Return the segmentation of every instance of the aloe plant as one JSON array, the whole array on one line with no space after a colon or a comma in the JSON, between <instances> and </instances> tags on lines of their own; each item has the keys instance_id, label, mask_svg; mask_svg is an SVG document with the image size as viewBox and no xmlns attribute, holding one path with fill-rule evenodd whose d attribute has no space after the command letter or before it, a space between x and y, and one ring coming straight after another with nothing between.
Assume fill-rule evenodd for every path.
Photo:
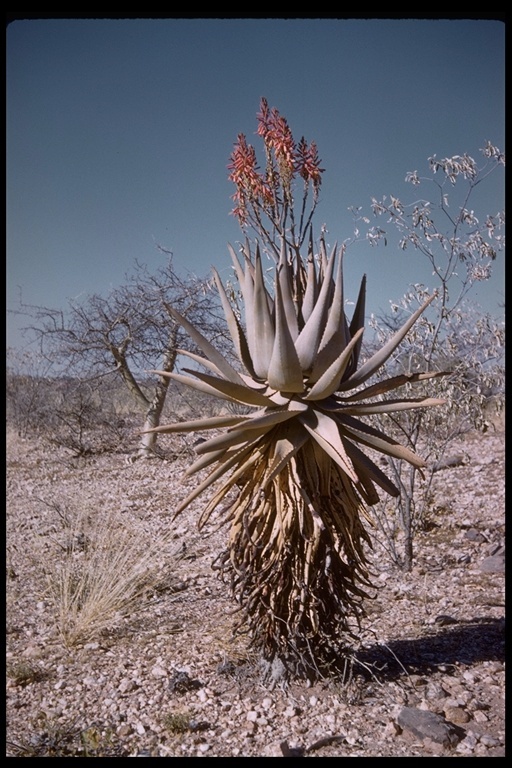
<instances>
[{"instance_id":1,"label":"aloe plant","mask_svg":"<svg viewBox=\"0 0 512 768\"><path fill-rule=\"evenodd\" d=\"M365 416L443 404L442 399L383 398L402 385L443 375L437 372L403 374L371 385L370 380L391 356L404 337L433 299L431 295L384 347L364 361L360 361L364 328L366 277L362 281L352 318L346 318L343 281L343 248L333 247L329 255L322 236L317 255L310 224L307 257L301 257L299 243L282 234L271 282L267 284L259 246L251 247L248 239L239 254L228 246L242 297L245 323L235 310L216 269L213 274L239 364L236 368L185 318L172 308L171 313L188 333L203 354L178 350L195 364L181 373L154 372L226 401L245 405L248 412L240 415L221 415L155 428L160 433L211 431L215 434L197 446L198 459L186 471L187 476L205 469L205 476L179 506L177 515L206 490L211 493L198 523L203 527L215 512L230 528L228 545L221 558L223 572L229 577L233 594L240 607L239 628L245 630L268 663L277 658L296 672L316 674L337 655L357 630L371 585L364 545L371 546L369 507L379 500L379 489L395 497L400 492L364 448L422 467L425 463L415 452L364 421Z\"/></svg>"}]
</instances>

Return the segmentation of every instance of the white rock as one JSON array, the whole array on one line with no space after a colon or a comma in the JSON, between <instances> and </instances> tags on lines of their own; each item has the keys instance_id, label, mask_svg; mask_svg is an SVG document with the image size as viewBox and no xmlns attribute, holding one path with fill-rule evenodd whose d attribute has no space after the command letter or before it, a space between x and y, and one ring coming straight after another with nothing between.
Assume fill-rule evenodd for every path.
<instances>
[{"instance_id":1,"label":"white rock","mask_svg":"<svg viewBox=\"0 0 512 768\"><path fill-rule=\"evenodd\" d=\"M118 689L121 693L125 693L129 692L133 690L137 687L135 681L131 678L123 678L119 684Z\"/></svg>"}]
</instances>

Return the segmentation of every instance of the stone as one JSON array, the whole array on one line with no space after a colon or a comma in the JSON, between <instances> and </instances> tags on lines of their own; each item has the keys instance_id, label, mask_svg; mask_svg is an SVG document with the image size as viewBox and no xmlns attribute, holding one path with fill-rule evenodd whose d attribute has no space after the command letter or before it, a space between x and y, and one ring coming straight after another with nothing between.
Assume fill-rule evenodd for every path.
<instances>
[{"instance_id":1,"label":"stone","mask_svg":"<svg viewBox=\"0 0 512 768\"><path fill-rule=\"evenodd\" d=\"M469 722L470 717L466 711L462 707L456 706L447 706L444 710L445 715L448 721L452 722L459 725Z\"/></svg>"},{"instance_id":2,"label":"stone","mask_svg":"<svg viewBox=\"0 0 512 768\"><path fill-rule=\"evenodd\" d=\"M159 665L155 665L151 670L151 673L153 677L159 678L167 676L167 672L163 667Z\"/></svg>"},{"instance_id":3,"label":"stone","mask_svg":"<svg viewBox=\"0 0 512 768\"><path fill-rule=\"evenodd\" d=\"M480 736L480 742L486 746L487 747L493 747L498 746L500 745L500 741L496 738L488 735L489 734L484 734Z\"/></svg>"},{"instance_id":4,"label":"stone","mask_svg":"<svg viewBox=\"0 0 512 768\"><path fill-rule=\"evenodd\" d=\"M466 456L462 454L458 454L456 455L444 458L438 461L433 465L432 470L433 472L437 472L446 469L463 466L468 463Z\"/></svg>"},{"instance_id":5,"label":"stone","mask_svg":"<svg viewBox=\"0 0 512 768\"><path fill-rule=\"evenodd\" d=\"M447 747L456 745L463 736L463 732L454 725L448 722L441 716L429 711L404 706L398 715L397 719L398 725L414 734L414 736L423 740L427 738L432 741Z\"/></svg>"},{"instance_id":6,"label":"stone","mask_svg":"<svg viewBox=\"0 0 512 768\"><path fill-rule=\"evenodd\" d=\"M505 558L503 554L497 554L485 558L482 562L480 566L480 570L487 573L505 573Z\"/></svg>"},{"instance_id":7,"label":"stone","mask_svg":"<svg viewBox=\"0 0 512 768\"><path fill-rule=\"evenodd\" d=\"M464 533L464 538L470 541L477 543L483 543L487 541L486 537L475 528L471 528Z\"/></svg>"},{"instance_id":8,"label":"stone","mask_svg":"<svg viewBox=\"0 0 512 768\"><path fill-rule=\"evenodd\" d=\"M304 756L305 750L302 746L290 746L288 742L285 740L280 743L281 755L287 757L295 757Z\"/></svg>"},{"instance_id":9,"label":"stone","mask_svg":"<svg viewBox=\"0 0 512 768\"><path fill-rule=\"evenodd\" d=\"M263 748L262 753L262 757L282 757L283 753L281 747L279 743L275 742L267 745Z\"/></svg>"},{"instance_id":10,"label":"stone","mask_svg":"<svg viewBox=\"0 0 512 768\"><path fill-rule=\"evenodd\" d=\"M137 685L135 681L129 678L123 678L119 684L118 689L120 693L128 693L136 689Z\"/></svg>"}]
</instances>

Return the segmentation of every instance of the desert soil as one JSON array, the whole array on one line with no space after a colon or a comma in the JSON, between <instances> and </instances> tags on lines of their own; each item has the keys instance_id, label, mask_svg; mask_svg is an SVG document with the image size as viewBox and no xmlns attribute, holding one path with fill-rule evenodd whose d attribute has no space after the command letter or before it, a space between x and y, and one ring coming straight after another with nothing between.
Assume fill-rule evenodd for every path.
<instances>
[{"instance_id":1,"label":"desert soil","mask_svg":"<svg viewBox=\"0 0 512 768\"><path fill-rule=\"evenodd\" d=\"M355 757L406 756L500 757L505 755L505 713L504 586L505 440L503 430L467 435L451 451L465 459L437 472L428 529L417 534L415 565L409 574L396 569L379 546L375 547L372 564L377 589L344 676L312 684L302 681L266 683L244 636L232 638L234 602L212 563L225 544L226 530L198 530L197 523L203 503L198 500L173 522L173 511L197 480L183 477L192 452L182 449L166 458L132 462L122 454L73 459L64 451L7 433L7 756L118 756L235 757L256 756ZM136 557L149 553L157 574L130 615L113 614L102 628L68 646L62 640L55 596L47 590L47 577L68 557L65 519L85 510L91 521L113 514L134 536Z\"/></svg>"}]
</instances>

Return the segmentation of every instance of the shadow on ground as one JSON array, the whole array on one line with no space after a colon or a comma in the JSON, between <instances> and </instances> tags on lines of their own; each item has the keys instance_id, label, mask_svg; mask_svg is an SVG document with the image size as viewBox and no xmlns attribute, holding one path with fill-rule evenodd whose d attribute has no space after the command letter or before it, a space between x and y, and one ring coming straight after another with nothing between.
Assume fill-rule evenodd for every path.
<instances>
[{"instance_id":1,"label":"shadow on ground","mask_svg":"<svg viewBox=\"0 0 512 768\"><path fill-rule=\"evenodd\" d=\"M357 671L365 674L365 667L369 667L382 680L392 680L406 673L426 674L438 671L440 666L444 668L457 665L470 665L488 661L505 661L505 622L503 618L476 617L447 627L433 628L420 637L412 639L393 640L386 644L377 643L354 653L356 663L361 662L361 669Z\"/></svg>"},{"instance_id":2,"label":"shadow on ground","mask_svg":"<svg viewBox=\"0 0 512 768\"><path fill-rule=\"evenodd\" d=\"M391 640L387 643L377 643L356 649L348 648L336 655L327 666L317 670L319 677L312 675L310 682L349 682L355 674L362 681L377 680L381 683L397 680L408 674L430 675L440 671L448 673L461 665L468 666L487 661L505 662L505 618L476 617L447 627L435 626L426 628L424 634L416 638ZM228 660L217 667L218 674L235 679L241 684L253 684L255 676L261 676L261 666L256 658ZM300 674L296 675L292 672L289 679L284 673L277 682L296 682L308 676Z\"/></svg>"}]
</instances>

